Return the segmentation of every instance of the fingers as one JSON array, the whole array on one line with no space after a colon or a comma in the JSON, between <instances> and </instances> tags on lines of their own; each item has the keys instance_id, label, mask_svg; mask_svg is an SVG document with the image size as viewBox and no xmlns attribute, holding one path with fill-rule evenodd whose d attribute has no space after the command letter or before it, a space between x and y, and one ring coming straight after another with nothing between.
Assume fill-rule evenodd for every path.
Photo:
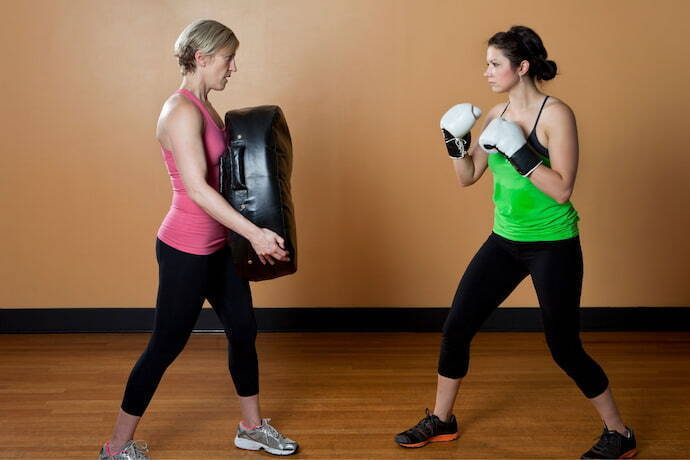
<instances>
[{"instance_id":1,"label":"fingers","mask_svg":"<svg viewBox=\"0 0 690 460\"><path fill-rule=\"evenodd\" d=\"M278 244L271 249L270 255L278 260L283 261L288 261L287 257L288 253L285 249L284 245L285 243L283 238L275 234L275 242Z\"/></svg>"},{"instance_id":2,"label":"fingers","mask_svg":"<svg viewBox=\"0 0 690 460\"><path fill-rule=\"evenodd\" d=\"M268 238L264 239L263 246L264 250L256 250L257 254L261 263L265 265L267 264L274 265L278 261L286 262L290 260L288 256L289 252L285 250L285 240L281 237L268 229L264 229L266 237Z\"/></svg>"},{"instance_id":3,"label":"fingers","mask_svg":"<svg viewBox=\"0 0 690 460\"><path fill-rule=\"evenodd\" d=\"M285 247L285 242L283 238L279 235L272 231L271 230L265 229L270 236L271 239L273 240L272 243L276 243L280 248L284 249Z\"/></svg>"},{"instance_id":4,"label":"fingers","mask_svg":"<svg viewBox=\"0 0 690 460\"><path fill-rule=\"evenodd\" d=\"M287 252L281 249L276 246L273 251L262 254L257 254L258 257L263 265L269 264L274 266L277 261L288 262L290 259Z\"/></svg>"},{"instance_id":5,"label":"fingers","mask_svg":"<svg viewBox=\"0 0 690 460\"><path fill-rule=\"evenodd\" d=\"M277 261L286 262L290 260L287 252L280 249L276 247L272 252L269 252L262 255L265 260L273 265Z\"/></svg>"}]
</instances>

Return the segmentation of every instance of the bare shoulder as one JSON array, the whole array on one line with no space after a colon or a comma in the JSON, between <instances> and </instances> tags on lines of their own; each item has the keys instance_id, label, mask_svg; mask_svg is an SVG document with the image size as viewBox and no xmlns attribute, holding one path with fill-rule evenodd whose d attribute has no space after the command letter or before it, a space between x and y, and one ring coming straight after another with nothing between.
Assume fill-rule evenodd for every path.
<instances>
[{"instance_id":1,"label":"bare shoulder","mask_svg":"<svg viewBox=\"0 0 690 460\"><path fill-rule=\"evenodd\" d=\"M487 114L487 120L490 121L498 117L502 111L506 108L506 102L501 102L492 107Z\"/></svg>"},{"instance_id":2,"label":"bare shoulder","mask_svg":"<svg viewBox=\"0 0 690 460\"><path fill-rule=\"evenodd\" d=\"M485 128L492 120L493 120L499 116L505 107L507 103L503 102L498 104L497 104L491 108L485 114L483 124Z\"/></svg>"},{"instance_id":3,"label":"bare shoulder","mask_svg":"<svg viewBox=\"0 0 690 460\"><path fill-rule=\"evenodd\" d=\"M573 110L565 102L558 98L551 96L547 101L542 114L542 120L551 125L565 123L573 123L575 120L575 116Z\"/></svg>"},{"instance_id":4,"label":"bare shoulder","mask_svg":"<svg viewBox=\"0 0 690 460\"><path fill-rule=\"evenodd\" d=\"M202 118L201 114L196 106L187 98L180 94L172 94L165 102L162 108L159 120L159 124L162 123L167 124L190 123L201 122Z\"/></svg>"},{"instance_id":5,"label":"bare shoulder","mask_svg":"<svg viewBox=\"0 0 690 460\"><path fill-rule=\"evenodd\" d=\"M163 147L170 150L172 145L171 136L180 134L185 136L196 132L200 132L203 128L203 119L201 114L195 105L185 97L179 94L174 94L167 99L163 105L157 124L156 131L156 137Z\"/></svg>"}]
</instances>

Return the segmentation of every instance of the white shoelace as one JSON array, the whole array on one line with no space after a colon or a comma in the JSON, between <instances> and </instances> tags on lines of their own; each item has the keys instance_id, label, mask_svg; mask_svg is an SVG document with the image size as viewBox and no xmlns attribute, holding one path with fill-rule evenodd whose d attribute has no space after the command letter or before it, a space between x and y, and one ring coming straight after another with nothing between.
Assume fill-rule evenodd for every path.
<instances>
[{"instance_id":1,"label":"white shoelace","mask_svg":"<svg viewBox=\"0 0 690 460\"><path fill-rule=\"evenodd\" d=\"M263 419L261 427L264 428L267 433L277 439L281 443L285 441L286 437L275 428L271 425L269 423L271 419L267 418L268 419Z\"/></svg>"}]
</instances>

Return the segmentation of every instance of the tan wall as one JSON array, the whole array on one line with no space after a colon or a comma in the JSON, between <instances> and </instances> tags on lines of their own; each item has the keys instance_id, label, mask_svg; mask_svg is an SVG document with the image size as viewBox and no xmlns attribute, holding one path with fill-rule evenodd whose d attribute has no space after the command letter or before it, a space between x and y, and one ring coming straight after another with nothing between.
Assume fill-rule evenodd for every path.
<instances>
[{"instance_id":1,"label":"tan wall","mask_svg":"<svg viewBox=\"0 0 690 460\"><path fill-rule=\"evenodd\" d=\"M581 141L581 168L573 200L579 211L586 266L583 306L690 305L688 214L690 163L687 151L690 67L687 38L688 1L505 1L301 0L165 1L47 0L3 3L3 61L0 121L2 224L0 228L0 307L151 307L155 299L154 234L169 205L170 187L153 133L161 102L178 87L179 75L170 49L184 25L200 17L216 18L233 28L241 40L239 70L224 93L211 94L218 111L263 104L282 105L292 131L295 151L294 194L298 219L300 270L295 276L253 285L256 306L442 306L450 303L458 277L492 227L491 175L469 189L459 189L439 137L438 118L452 104L468 100L486 109L503 98L490 92L483 77L486 38L514 24L527 24L539 32L562 74L545 88L570 104L577 115ZM536 305L530 282L524 283L506 303L511 306Z\"/></svg>"}]
</instances>

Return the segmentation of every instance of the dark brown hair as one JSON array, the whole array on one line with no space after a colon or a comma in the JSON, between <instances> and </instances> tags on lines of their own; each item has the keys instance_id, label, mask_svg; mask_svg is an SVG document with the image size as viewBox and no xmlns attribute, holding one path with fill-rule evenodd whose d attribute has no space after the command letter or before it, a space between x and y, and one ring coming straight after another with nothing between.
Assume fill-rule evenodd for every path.
<instances>
[{"instance_id":1,"label":"dark brown hair","mask_svg":"<svg viewBox=\"0 0 690 460\"><path fill-rule=\"evenodd\" d=\"M552 60L547 60L548 54L539 35L530 28L523 26L513 26L506 32L499 32L493 35L488 41L488 45L500 49L509 60L514 68L518 66L524 59L530 63L528 75L538 80L551 80L557 75L557 64Z\"/></svg>"}]
</instances>

